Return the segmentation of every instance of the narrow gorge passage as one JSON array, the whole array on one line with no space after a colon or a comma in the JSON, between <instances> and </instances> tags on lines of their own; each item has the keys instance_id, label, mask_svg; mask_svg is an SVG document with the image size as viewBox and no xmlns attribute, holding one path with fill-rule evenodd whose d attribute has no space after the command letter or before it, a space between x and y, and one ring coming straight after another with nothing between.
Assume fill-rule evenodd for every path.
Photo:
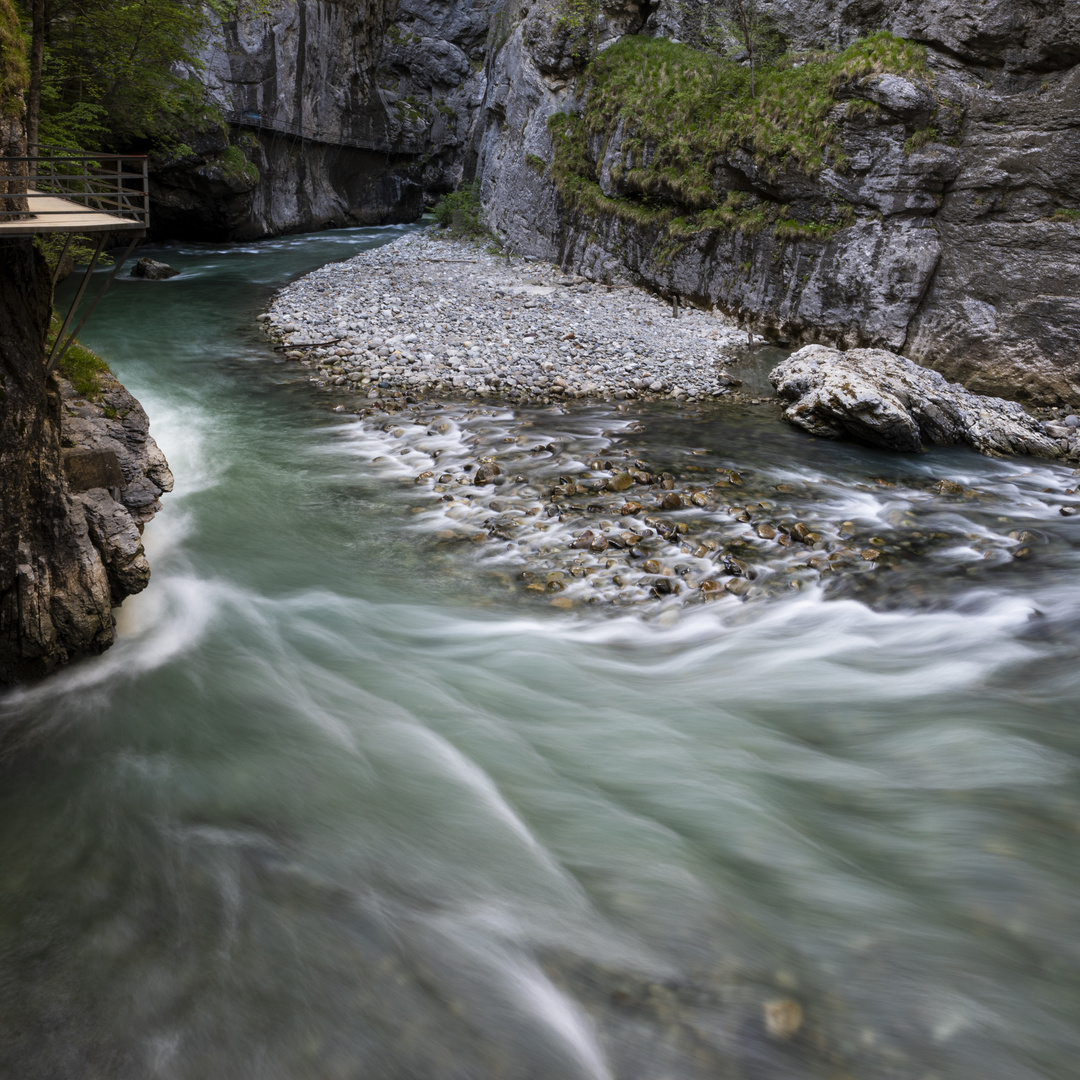
<instances>
[{"instance_id":1,"label":"narrow gorge passage","mask_svg":"<svg viewBox=\"0 0 1080 1080\"><path fill-rule=\"evenodd\" d=\"M248 246L147 249L182 271L170 282L117 281L85 335L147 409L177 487L145 535L153 583L123 606L118 644L39 685L0 693L4 772L0 818L0 1076L274 1080L544 1078L1072 1080L1080 1044L1076 943L1080 866L1078 691L1080 519L1059 514L1078 483L1070 468L1037 459L994 460L957 448L906 458L808 438L761 411L720 405L689 414L663 404L572 403L556 411L461 400L398 420L332 413L333 398L273 352L255 323L274 289L319 265L402 235L406 226L297 236ZM688 484L698 470L737 472L740 502L843 527L897 563L829 576L763 554L748 593L683 605L678 590L629 603L556 605L519 575L571 574L573 519L551 525L552 543L535 545L510 527L542 484L627 451ZM443 468L539 444L555 446L494 492L507 505L455 515L414 478L434 449ZM650 556L680 566L678 542ZM488 515L508 515L503 536L484 526Z\"/></svg>"}]
</instances>

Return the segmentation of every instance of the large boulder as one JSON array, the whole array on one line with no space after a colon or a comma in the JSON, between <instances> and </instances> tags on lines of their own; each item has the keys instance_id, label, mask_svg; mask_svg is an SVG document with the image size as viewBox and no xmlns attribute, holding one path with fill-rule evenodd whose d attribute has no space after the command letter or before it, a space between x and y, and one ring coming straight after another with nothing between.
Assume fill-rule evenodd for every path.
<instances>
[{"instance_id":1,"label":"large boulder","mask_svg":"<svg viewBox=\"0 0 1080 1080\"><path fill-rule=\"evenodd\" d=\"M153 280L163 280L176 276L181 272L166 264L147 257L137 259L131 270L131 276Z\"/></svg>"},{"instance_id":2,"label":"large boulder","mask_svg":"<svg viewBox=\"0 0 1080 1080\"><path fill-rule=\"evenodd\" d=\"M1041 422L1026 413L1018 403L974 394L961 385L948 382L940 373L920 366L901 356L882 349L855 349L844 351L812 344L797 351L770 372L770 379L782 399L791 402L783 414L787 421L811 433L830 438L847 438L900 451L919 452L925 445L967 443L986 455L1023 454L1060 458L1066 451Z\"/></svg>"}]
</instances>

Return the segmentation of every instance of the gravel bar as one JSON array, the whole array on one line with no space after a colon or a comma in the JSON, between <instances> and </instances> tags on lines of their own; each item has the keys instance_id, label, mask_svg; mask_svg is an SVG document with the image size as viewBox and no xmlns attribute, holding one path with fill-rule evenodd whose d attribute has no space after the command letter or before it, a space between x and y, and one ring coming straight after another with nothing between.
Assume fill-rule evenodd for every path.
<instances>
[{"instance_id":1,"label":"gravel bar","mask_svg":"<svg viewBox=\"0 0 1080 1080\"><path fill-rule=\"evenodd\" d=\"M630 284L600 285L547 264L486 253L475 243L445 239L432 232L412 234L310 273L282 289L260 321L293 359L313 366L313 382L378 399L393 394L439 393L469 399L494 395L517 402L550 403L579 398L702 400L728 394L740 383L725 368L725 359L746 351L748 334L717 313L684 307L676 316L670 303Z\"/></svg>"}]
</instances>

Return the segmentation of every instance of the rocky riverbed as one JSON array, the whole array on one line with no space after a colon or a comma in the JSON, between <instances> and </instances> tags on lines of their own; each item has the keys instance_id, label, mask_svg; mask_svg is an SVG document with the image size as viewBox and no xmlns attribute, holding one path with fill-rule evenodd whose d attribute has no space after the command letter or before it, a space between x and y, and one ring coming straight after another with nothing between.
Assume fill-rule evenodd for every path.
<instances>
[{"instance_id":1,"label":"rocky riverbed","mask_svg":"<svg viewBox=\"0 0 1080 1080\"><path fill-rule=\"evenodd\" d=\"M634 606L650 617L663 617L690 603L778 598L809 586L885 605L919 603L922 575L962 565L969 580L1030 559L1054 541L1022 519L995 515L999 493L976 490L961 476L935 471L869 472L838 488L797 466L749 471L724 449L723 427L755 415L763 433L780 414L780 402L766 390L765 373L778 356L748 350L746 335L717 315L696 309L680 311L626 282L606 286L565 275L550 265L507 258L428 233L414 234L316 271L282 289L261 319L287 358L311 367L310 379L328 393L333 410L358 417L342 430L368 468L401 487L416 526L452 578L463 545L471 550L468 566L492 584L569 611L583 605ZM682 433L663 461L643 452L636 440L659 408L670 411ZM1067 517L1077 512L1076 479L1065 472L1047 507Z\"/></svg>"},{"instance_id":2,"label":"rocky riverbed","mask_svg":"<svg viewBox=\"0 0 1080 1080\"><path fill-rule=\"evenodd\" d=\"M1050 514L1059 521L1080 511L1072 470L1001 462L1001 477L990 486L974 482L958 460L931 462L927 456L898 455L832 476L792 451L796 436L760 409L697 404L582 403L573 408L509 408L498 402L384 403L370 415L347 419L338 431L366 473L379 477L415 530L415 555L448 589L464 575L468 592L517 595L562 610L634 608L648 619L667 620L689 605L779 600L810 588L829 596L855 596L877 608L939 603L942 590L927 587L928 576L976 587L1024 577L1025 569L1055 559L1063 538L1043 524ZM760 464L745 467L751 454Z\"/></svg>"},{"instance_id":3,"label":"rocky riverbed","mask_svg":"<svg viewBox=\"0 0 1080 1080\"><path fill-rule=\"evenodd\" d=\"M565 274L552 265L483 252L476 244L447 240L430 233L410 236L313 272L282 290L261 319L293 359L311 364L316 383L373 398L443 392L470 399L497 394L510 401L546 404L574 398L662 398L690 401L731 394L741 383L724 366L747 347L748 334L716 314L692 308L678 311L659 298L625 282L603 285Z\"/></svg>"}]
</instances>

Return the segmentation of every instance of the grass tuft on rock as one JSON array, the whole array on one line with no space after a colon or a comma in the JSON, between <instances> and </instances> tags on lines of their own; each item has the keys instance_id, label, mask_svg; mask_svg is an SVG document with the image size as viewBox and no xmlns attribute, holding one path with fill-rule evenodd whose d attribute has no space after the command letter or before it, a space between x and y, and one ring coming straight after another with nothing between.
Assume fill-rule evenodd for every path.
<instances>
[{"instance_id":1,"label":"grass tuft on rock","mask_svg":"<svg viewBox=\"0 0 1080 1080\"><path fill-rule=\"evenodd\" d=\"M69 381L80 396L90 400L98 398L101 392L101 375L109 373L110 369L105 360L97 354L77 341L71 345L57 369L58 373ZM61 326L59 318L54 315L51 321L46 348L46 354L51 349Z\"/></svg>"},{"instance_id":2,"label":"grass tuft on rock","mask_svg":"<svg viewBox=\"0 0 1080 1080\"><path fill-rule=\"evenodd\" d=\"M841 103L838 93L877 73L891 72L929 81L925 47L880 31L838 53L790 53L757 70L755 93L751 94L749 69L735 62L665 39L627 35L595 58L584 73L581 115L555 114L548 121L555 153L550 172L563 198L572 208L638 225L666 226L671 236L687 237L706 229L724 228L752 233L771 226L778 239L824 240L853 221L848 207L822 207L817 220L793 221L786 208L749 194L724 190L719 165L730 155L746 155L767 177L793 170L813 179L829 166L841 171L846 167L834 111ZM609 163L611 180L620 196L611 198L601 190L597 166L614 131L621 139L618 160ZM874 112L879 107L870 102L846 105L847 113Z\"/></svg>"}]
</instances>

